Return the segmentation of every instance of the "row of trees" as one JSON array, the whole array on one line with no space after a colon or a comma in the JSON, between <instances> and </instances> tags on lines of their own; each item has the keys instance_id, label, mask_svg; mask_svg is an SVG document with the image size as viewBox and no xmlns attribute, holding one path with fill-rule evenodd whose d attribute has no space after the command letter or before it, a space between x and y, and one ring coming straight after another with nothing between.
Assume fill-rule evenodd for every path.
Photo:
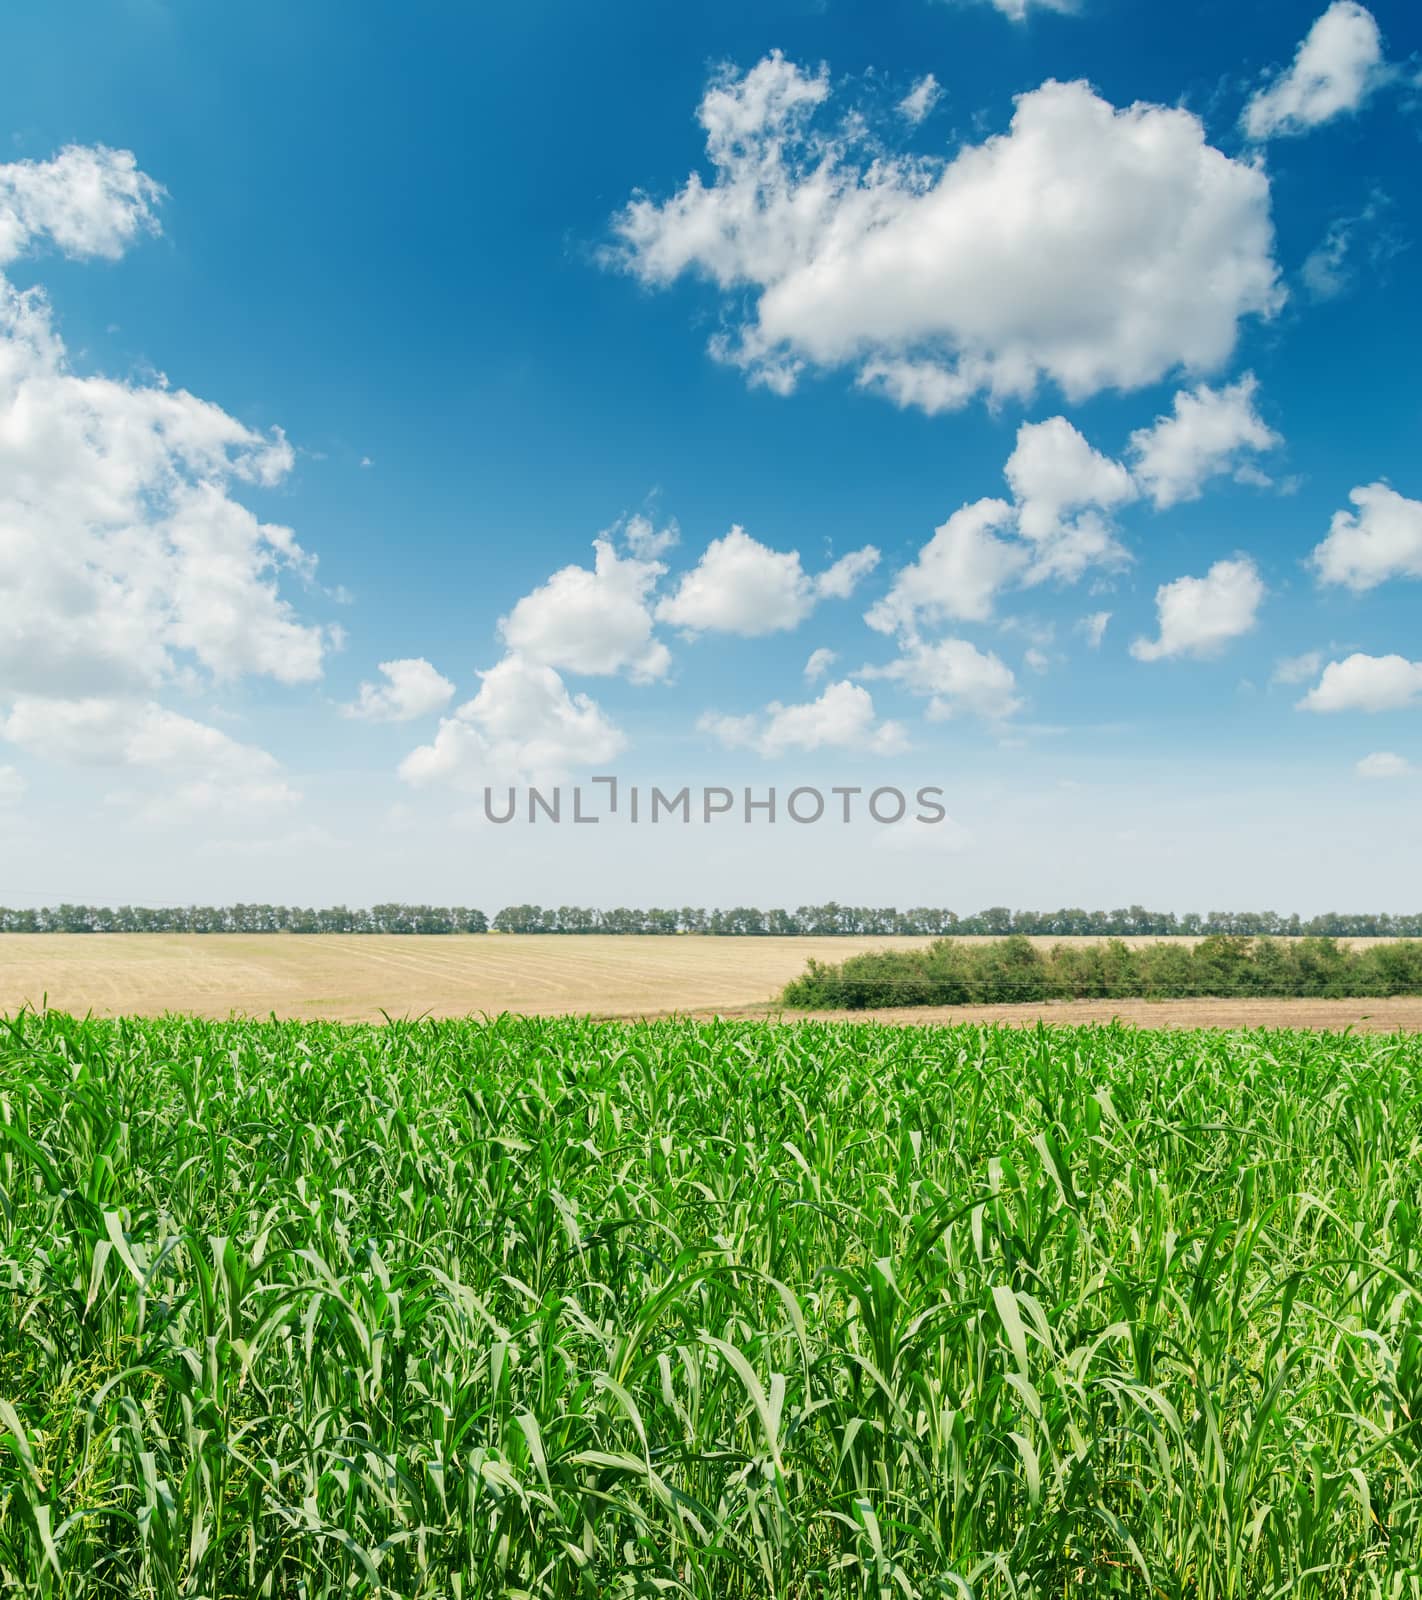
<instances>
[{"instance_id":1,"label":"row of trees","mask_svg":"<svg viewBox=\"0 0 1422 1600\"><path fill-rule=\"evenodd\" d=\"M781 998L788 1005L816 1010L1021 1002L1079 998L1308 997L1373 997L1422 994L1422 943L1394 942L1353 949L1327 938L1308 937L1292 940L1215 935L1194 944L1160 942L1132 947L1120 941L1041 948L1020 935L981 945L942 940L924 948L874 950L832 965L811 960L806 973L786 986Z\"/></svg>"},{"instance_id":2,"label":"row of trees","mask_svg":"<svg viewBox=\"0 0 1422 1600\"><path fill-rule=\"evenodd\" d=\"M1305 919L1296 914L1216 912L1178 915L1134 906L1105 912L1071 908L1048 912L1016 911L1001 906L963 917L946 909L848 906L832 903L793 909L613 908L509 906L493 917L493 931L512 934L696 934L722 936L813 935L1047 936L1128 937L1212 936L1263 937L1422 937L1422 915L1328 913ZM320 909L259 904L171 907L61 905L43 908L0 908L0 932L379 933L441 934L485 932L492 925L478 909L389 903L361 910L338 906Z\"/></svg>"},{"instance_id":3,"label":"row of trees","mask_svg":"<svg viewBox=\"0 0 1422 1600\"><path fill-rule=\"evenodd\" d=\"M420 934L480 933L488 931L488 920L482 911L469 908L388 903L364 909L340 906L320 909L261 904L171 907L61 905L34 909L0 907L0 932L130 933L135 932L232 933L349 933Z\"/></svg>"},{"instance_id":4,"label":"row of trees","mask_svg":"<svg viewBox=\"0 0 1422 1600\"><path fill-rule=\"evenodd\" d=\"M1407 915L1330 913L1306 919L1296 914L1219 912L1178 914L1134 906L1108 911L1089 911L1075 907L1041 913L996 907L968 916L937 908L882 908L829 904L786 910L739 907L711 910L693 908L636 910L521 905L504 908L492 919L493 930L510 933L690 933L720 935L905 935L1006 937L1011 935L1111 937L1231 936L1254 937L1422 937L1422 913Z\"/></svg>"}]
</instances>

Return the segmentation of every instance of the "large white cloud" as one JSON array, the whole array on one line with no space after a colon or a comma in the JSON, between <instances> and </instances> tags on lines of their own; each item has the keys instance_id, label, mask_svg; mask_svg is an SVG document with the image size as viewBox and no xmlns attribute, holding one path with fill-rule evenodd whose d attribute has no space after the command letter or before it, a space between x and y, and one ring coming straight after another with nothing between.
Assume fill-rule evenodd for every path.
<instances>
[{"instance_id":1,"label":"large white cloud","mask_svg":"<svg viewBox=\"0 0 1422 1600\"><path fill-rule=\"evenodd\" d=\"M862 383L929 411L960 407L976 394L1027 395L1045 378L1076 401L1105 388L1136 389L1178 368L1212 370L1231 356L1242 317L1271 314L1280 303L1266 173L1210 147L1199 119L1182 109L1140 104L1118 111L1082 83L1049 82L1018 99L1010 130L941 160L886 155L852 112L835 129L819 130L813 116L831 96L827 73L810 74L775 52L742 75L724 71L709 86L698 110L714 175L709 183L695 173L665 202L639 194L616 216L613 259L648 285L666 285L685 273L700 274L737 298L751 290L754 309L712 348L773 389L789 391L804 368L851 367Z\"/></svg>"},{"instance_id":2,"label":"large white cloud","mask_svg":"<svg viewBox=\"0 0 1422 1600\"><path fill-rule=\"evenodd\" d=\"M608 675L625 672L635 681L647 682L664 677L672 661L667 647L654 637L649 595L666 568L659 562L621 556L608 538L594 541L595 563L593 570L573 565L557 571L544 584L521 599L498 625L508 650L534 662L583 674Z\"/></svg>"},{"instance_id":3,"label":"large white cloud","mask_svg":"<svg viewBox=\"0 0 1422 1600\"><path fill-rule=\"evenodd\" d=\"M751 638L797 627L807 617L821 598L847 598L861 578L877 564L880 555L871 545L846 555L815 578L805 572L797 551L780 552L763 544L735 525L724 537L710 542L695 568L683 575L675 591L656 606L656 619L689 632L723 632Z\"/></svg>"},{"instance_id":4,"label":"large white cloud","mask_svg":"<svg viewBox=\"0 0 1422 1600\"><path fill-rule=\"evenodd\" d=\"M162 381L130 383L74 373L42 292L22 292L0 279L0 692L83 695L151 690L197 665L222 678L253 672L292 684L318 678L328 637L321 628L302 622L278 588L283 571L307 578L314 564L286 527L263 523L231 493L236 486L271 487L291 471L293 452L279 431L260 435L212 404ZM67 150L54 163L0 166L0 253L50 241L75 254L112 255L150 225L157 189L123 152Z\"/></svg>"},{"instance_id":5,"label":"large white cloud","mask_svg":"<svg viewBox=\"0 0 1422 1600\"><path fill-rule=\"evenodd\" d=\"M1343 660L1331 662L1325 667L1319 682L1298 704L1299 709L1322 713L1354 711L1377 713L1408 708L1422 699L1422 662L1411 661L1398 654L1377 657L1355 652Z\"/></svg>"},{"instance_id":6,"label":"large white cloud","mask_svg":"<svg viewBox=\"0 0 1422 1600\"><path fill-rule=\"evenodd\" d=\"M1290 67L1250 99L1241 118L1247 135L1256 140L1300 133L1361 106L1384 76L1382 42L1373 14L1354 0L1335 0L1315 22L1300 46Z\"/></svg>"},{"instance_id":7,"label":"large white cloud","mask_svg":"<svg viewBox=\"0 0 1422 1600\"><path fill-rule=\"evenodd\" d=\"M0 735L44 758L115 768L140 814L167 821L208 814L239 822L283 809L297 797L272 756L156 702L156 690L254 674L291 684L315 680L336 632L304 622L279 590L283 574L308 582L315 564L286 527L262 522L234 495L275 486L290 472L295 455L278 429L262 434L163 378L132 383L74 371L43 290L21 291L0 274ZM128 152L70 146L51 161L0 164L0 269L28 251L50 248L76 258L117 258L136 238L159 229L155 210L163 192Z\"/></svg>"},{"instance_id":8,"label":"large white cloud","mask_svg":"<svg viewBox=\"0 0 1422 1600\"><path fill-rule=\"evenodd\" d=\"M902 725L877 719L871 694L861 686L846 680L828 685L815 701L789 705L773 701L762 715L732 716L710 713L700 719L697 727L730 748L749 747L768 758L794 751L810 751L828 748L892 755L908 747Z\"/></svg>"},{"instance_id":9,"label":"large white cloud","mask_svg":"<svg viewBox=\"0 0 1422 1600\"><path fill-rule=\"evenodd\" d=\"M1342 585L1361 593L1395 577L1422 577L1422 501L1407 499L1382 481L1354 488L1348 496L1357 509L1353 513L1342 509L1332 517L1329 534L1313 551L1311 559L1321 583Z\"/></svg>"},{"instance_id":10,"label":"large white cloud","mask_svg":"<svg viewBox=\"0 0 1422 1600\"><path fill-rule=\"evenodd\" d=\"M0 736L33 754L68 764L111 769L140 784L133 798L140 814L153 821L179 821L216 816L234 822L258 821L291 807L299 797L269 752L236 741L221 730L179 714L154 702L98 696L76 699L24 695L16 698L0 721Z\"/></svg>"},{"instance_id":11,"label":"large white cloud","mask_svg":"<svg viewBox=\"0 0 1422 1600\"><path fill-rule=\"evenodd\" d=\"M412 751L399 766L400 777L415 785L445 782L471 788L499 782L555 782L574 772L594 767L615 758L627 745L623 733L586 694L571 694L554 668L511 653L482 674L479 692L442 721L433 741Z\"/></svg>"},{"instance_id":12,"label":"large white cloud","mask_svg":"<svg viewBox=\"0 0 1422 1600\"><path fill-rule=\"evenodd\" d=\"M965 639L949 637L930 644L915 639L908 643L902 656L887 665L864 668L859 676L896 681L912 694L929 698L926 714L929 720L945 720L962 711L992 719L1008 717L1019 708L1013 672L996 654L981 651Z\"/></svg>"},{"instance_id":13,"label":"large white cloud","mask_svg":"<svg viewBox=\"0 0 1422 1600\"><path fill-rule=\"evenodd\" d=\"M445 706L454 695L455 685L438 672L425 658L405 658L378 663L378 669L387 681L379 685L369 682L361 682L356 701L341 708L346 716L380 722L403 722L433 713Z\"/></svg>"},{"instance_id":14,"label":"large white cloud","mask_svg":"<svg viewBox=\"0 0 1422 1600\"><path fill-rule=\"evenodd\" d=\"M1152 426L1132 433L1130 445L1136 479L1158 509L1199 498L1206 480L1228 472L1257 481L1258 470L1240 461L1245 454L1273 450L1282 440L1261 418L1256 407L1257 379L1248 373L1236 383L1217 389L1203 384L1175 395L1172 414L1158 417Z\"/></svg>"},{"instance_id":15,"label":"large white cloud","mask_svg":"<svg viewBox=\"0 0 1422 1600\"><path fill-rule=\"evenodd\" d=\"M1229 642L1253 629L1266 589L1254 562L1246 557L1217 561L1204 577L1183 577L1158 588L1156 597L1160 635L1154 641L1139 637L1131 645L1131 654L1144 662L1183 656L1203 658L1218 654Z\"/></svg>"}]
</instances>

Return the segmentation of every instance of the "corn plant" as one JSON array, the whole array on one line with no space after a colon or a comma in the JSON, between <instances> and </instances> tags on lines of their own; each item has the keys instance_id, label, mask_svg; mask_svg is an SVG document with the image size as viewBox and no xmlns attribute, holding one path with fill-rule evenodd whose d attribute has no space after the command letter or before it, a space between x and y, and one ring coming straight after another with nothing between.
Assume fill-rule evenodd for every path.
<instances>
[{"instance_id":1,"label":"corn plant","mask_svg":"<svg viewBox=\"0 0 1422 1600\"><path fill-rule=\"evenodd\" d=\"M0 1594L29 1597L539 1597L882 1597L1419 1600L1422 1374L1422 1042L1408 1037L710 1023L520 1019L351 1025L95 1020L26 1012L0 1025Z\"/></svg>"}]
</instances>

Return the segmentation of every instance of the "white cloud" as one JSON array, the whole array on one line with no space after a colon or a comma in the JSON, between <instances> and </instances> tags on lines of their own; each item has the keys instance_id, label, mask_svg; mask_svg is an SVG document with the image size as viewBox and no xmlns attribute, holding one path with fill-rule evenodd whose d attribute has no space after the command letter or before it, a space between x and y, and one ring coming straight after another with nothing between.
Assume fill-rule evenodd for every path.
<instances>
[{"instance_id":1,"label":"white cloud","mask_svg":"<svg viewBox=\"0 0 1422 1600\"><path fill-rule=\"evenodd\" d=\"M1360 255L1375 275L1380 275L1387 264L1408 248L1407 242L1384 221L1394 203L1389 194L1379 187L1372 192L1366 204L1356 214L1333 218L1320 242L1304 261L1299 275L1313 300L1324 301L1338 297L1352 287L1358 275L1356 261Z\"/></svg>"},{"instance_id":2,"label":"white cloud","mask_svg":"<svg viewBox=\"0 0 1422 1600\"><path fill-rule=\"evenodd\" d=\"M1099 649L1103 641L1107 627L1111 619L1112 613L1108 611L1100 611L1083 617L1079 620L1076 626L1083 635L1090 649Z\"/></svg>"},{"instance_id":3,"label":"white cloud","mask_svg":"<svg viewBox=\"0 0 1422 1600\"><path fill-rule=\"evenodd\" d=\"M896 572L889 593L866 612L865 621L879 632L913 632L920 624L946 620L984 620L991 615L996 592L1025 568L1027 552L997 535L1012 526L1015 511L1006 501L988 498L963 506L939 526L914 562Z\"/></svg>"},{"instance_id":4,"label":"white cloud","mask_svg":"<svg viewBox=\"0 0 1422 1600\"><path fill-rule=\"evenodd\" d=\"M26 791L27 785L21 773L13 765L0 765L0 807L8 807L18 803Z\"/></svg>"},{"instance_id":5,"label":"white cloud","mask_svg":"<svg viewBox=\"0 0 1422 1600\"><path fill-rule=\"evenodd\" d=\"M1077 0L989 0L994 8L1006 17L1015 22L1025 22L1029 12L1033 8L1065 14L1073 14L1078 8Z\"/></svg>"},{"instance_id":6,"label":"white cloud","mask_svg":"<svg viewBox=\"0 0 1422 1600\"><path fill-rule=\"evenodd\" d=\"M810 751L829 748L888 755L897 753L908 747L903 727L895 722L877 720L871 694L861 686L846 680L828 685L815 701L791 705L772 702L761 716L732 717L709 712L698 721L697 727L730 748L750 747L769 759L792 751Z\"/></svg>"},{"instance_id":7,"label":"white cloud","mask_svg":"<svg viewBox=\"0 0 1422 1600\"><path fill-rule=\"evenodd\" d=\"M139 170L133 153L102 147L68 146L50 161L0 164L0 266L10 263L36 242L47 240L67 256L117 259L139 234L159 232L155 208L164 193L160 185Z\"/></svg>"},{"instance_id":8,"label":"white cloud","mask_svg":"<svg viewBox=\"0 0 1422 1600\"><path fill-rule=\"evenodd\" d=\"M1023 424L1018 431L1016 446L1003 471L1017 501L1017 531L1034 546L1026 581L1032 583L1052 577L1075 582L1090 565L1122 565L1128 558L1105 514L1136 497L1136 487L1126 467L1094 450L1075 427L1061 416L1036 424Z\"/></svg>"},{"instance_id":9,"label":"white cloud","mask_svg":"<svg viewBox=\"0 0 1422 1600\"><path fill-rule=\"evenodd\" d=\"M1131 654L1141 661L1151 661L1182 656L1207 657L1217 654L1227 643L1254 628L1258 609L1266 591L1254 562L1246 557L1217 561L1203 578L1183 577L1158 588L1156 596L1160 637L1153 641L1138 637L1131 645Z\"/></svg>"},{"instance_id":10,"label":"white cloud","mask_svg":"<svg viewBox=\"0 0 1422 1600\"><path fill-rule=\"evenodd\" d=\"M625 736L587 695L570 693L554 668L510 654L484 673L478 693L441 722L433 743L416 748L401 763L398 774L413 786L445 781L474 789L493 782L529 781L556 782L573 771L594 767L615 758L626 746Z\"/></svg>"},{"instance_id":11,"label":"white cloud","mask_svg":"<svg viewBox=\"0 0 1422 1600\"><path fill-rule=\"evenodd\" d=\"M1319 682L1298 704L1299 709L1322 713L1354 711L1377 713L1408 708L1422 698L1422 662L1412 662L1397 654L1378 657L1355 653L1341 661L1330 662L1325 668Z\"/></svg>"},{"instance_id":12,"label":"white cloud","mask_svg":"<svg viewBox=\"0 0 1422 1600\"><path fill-rule=\"evenodd\" d=\"M679 543L680 537L679 525L673 517L659 530L649 518L640 513L629 518L621 528L623 539L632 555L641 561L655 561Z\"/></svg>"},{"instance_id":13,"label":"white cloud","mask_svg":"<svg viewBox=\"0 0 1422 1600\"><path fill-rule=\"evenodd\" d=\"M1050 82L1018 98L1010 130L945 160L887 155L872 143L864 117L850 114L832 131L817 130L813 115L831 96L827 71L809 74L775 52L742 76L728 70L715 77L699 107L714 177L693 176L664 203L639 194L615 217L613 260L647 284L665 285L690 272L711 280L737 307L748 290L755 308L712 351L772 388L787 393L805 368L850 367L867 386L930 411L963 405L976 394L1026 396L1045 378L1077 401L1106 388L1139 388L1178 368L1212 370L1231 356L1242 317L1271 314L1280 304L1266 173L1210 147L1199 119L1182 109L1140 104L1118 111L1081 83Z\"/></svg>"},{"instance_id":14,"label":"white cloud","mask_svg":"<svg viewBox=\"0 0 1422 1600\"><path fill-rule=\"evenodd\" d=\"M7 715L0 717L0 736L42 758L75 765L117 769L143 783L134 798L140 815L155 823L217 816L232 821L256 821L291 807L299 797L270 753L234 740L220 730L171 711L153 702L106 697L62 698L24 695L15 698Z\"/></svg>"},{"instance_id":15,"label":"white cloud","mask_svg":"<svg viewBox=\"0 0 1422 1600\"><path fill-rule=\"evenodd\" d=\"M842 557L814 579L815 594L821 598L848 599L860 581L877 567L881 558L879 550L872 546L866 546Z\"/></svg>"},{"instance_id":16,"label":"white cloud","mask_svg":"<svg viewBox=\"0 0 1422 1600\"><path fill-rule=\"evenodd\" d=\"M1260 481L1256 470L1241 466L1239 458L1245 452L1266 452L1283 442L1260 418L1255 403L1258 384L1253 374L1247 374L1236 383L1218 390L1205 385L1176 393L1172 414L1159 417L1150 428L1135 431L1130 440L1136 478L1158 509L1199 498L1205 480L1230 471L1250 481Z\"/></svg>"},{"instance_id":17,"label":"white cloud","mask_svg":"<svg viewBox=\"0 0 1422 1600\"><path fill-rule=\"evenodd\" d=\"M963 506L941 525L913 562L896 572L888 594L871 608L864 619L877 631L913 633L922 622L988 619L999 591L1011 584L1034 585L1052 579L1075 583L1090 567L1117 567L1131 559L1117 539L1110 512L1137 495L1130 473L1121 464L1097 452L1065 418L1055 417L1039 424L1023 424L1003 472L1016 502L987 497Z\"/></svg>"},{"instance_id":18,"label":"white cloud","mask_svg":"<svg viewBox=\"0 0 1422 1600\"><path fill-rule=\"evenodd\" d=\"M812 652L804 667L804 679L811 684L825 675L838 658L837 652L826 647L820 647Z\"/></svg>"},{"instance_id":19,"label":"white cloud","mask_svg":"<svg viewBox=\"0 0 1422 1600\"><path fill-rule=\"evenodd\" d=\"M945 720L961 711L992 719L1007 718L1019 708L1013 672L997 655L980 651L968 641L958 638L947 638L931 644L910 640L900 658L884 666L862 669L861 676L898 682L911 693L930 698L926 713L929 720Z\"/></svg>"},{"instance_id":20,"label":"white cloud","mask_svg":"<svg viewBox=\"0 0 1422 1600\"><path fill-rule=\"evenodd\" d=\"M737 524L723 537L710 543L695 568L683 575L675 592L657 605L656 619L691 632L715 631L754 637L797 627L810 613L819 599L848 597L858 580L879 561L878 552L870 546L847 555L814 579L804 571L798 551L779 552L754 539Z\"/></svg>"},{"instance_id":21,"label":"white cloud","mask_svg":"<svg viewBox=\"0 0 1422 1600\"><path fill-rule=\"evenodd\" d=\"M664 677L672 661L666 646L654 637L649 595L665 569L660 563L619 556L608 538L594 540L595 569L567 566L518 602L499 623L499 632L509 650L530 662L586 674L607 675L625 671L634 681L647 682Z\"/></svg>"},{"instance_id":22,"label":"white cloud","mask_svg":"<svg viewBox=\"0 0 1422 1600\"><path fill-rule=\"evenodd\" d=\"M930 72L916 80L908 93L897 105L897 112L912 126L916 126L923 121L941 97L942 91L934 75Z\"/></svg>"},{"instance_id":23,"label":"white cloud","mask_svg":"<svg viewBox=\"0 0 1422 1600\"><path fill-rule=\"evenodd\" d=\"M1323 663L1322 652L1314 650L1292 657L1282 658L1277 661L1271 677L1271 683L1290 685L1305 682L1317 675Z\"/></svg>"},{"instance_id":24,"label":"white cloud","mask_svg":"<svg viewBox=\"0 0 1422 1600\"><path fill-rule=\"evenodd\" d=\"M1064 513L1087 506L1109 509L1132 500L1137 492L1127 468L1095 451L1071 423L1059 416L1037 424L1023 424L1019 429L1015 448L1003 472L1019 504L1019 528L1024 537L1040 542L1052 538L1060 529Z\"/></svg>"},{"instance_id":25,"label":"white cloud","mask_svg":"<svg viewBox=\"0 0 1422 1600\"><path fill-rule=\"evenodd\" d=\"M1359 760L1355 769L1359 777L1371 780L1384 780L1404 777L1410 775L1414 769L1407 759L1393 752L1375 752Z\"/></svg>"},{"instance_id":26,"label":"white cloud","mask_svg":"<svg viewBox=\"0 0 1422 1600\"><path fill-rule=\"evenodd\" d=\"M361 682L356 701L341 708L346 716L373 721L403 722L430 714L446 705L455 692L455 685L438 672L425 658L405 658L379 663L378 670L388 681L383 685Z\"/></svg>"},{"instance_id":27,"label":"white cloud","mask_svg":"<svg viewBox=\"0 0 1422 1600\"><path fill-rule=\"evenodd\" d=\"M1321 583L1343 585L1357 592L1364 592L1394 577L1422 577L1422 501L1407 499L1381 481L1353 489L1349 496L1357 512L1339 511L1333 516L1328 536L1313 551L1311 560Z\"/></svg>"},{"instance_id":28,"label":"white cloud","mask_svg":"<svg viewBox=\"0 0 1422 1600\"><path fill-rule=\"evenodd\" d=\"M1385 76L1380 32L1371 12L1353 0L1334 0L1299 46L1292 65L1269 86L1253 95L1241 117L1246 134L1255 141L1300 133L1360 107Z\"/></svg>"},{"instance_id":29,"label":"white cloud","mask_svg":"<svg viewBox=\"0 0 1422 1600\"><path fill-rule=\"evenodd\" d=\"M42 292L22 292L0 278L0 692L76 697L150 691L199 667L222 679L255 672L290 684L314 680L334 633L303 623L277 588L283 572L308 580L314 565L287 528L261 522L230 494L234 485L272 487L291 470L294 453L279 431L263 435L164 379L133 384L73 372ZM124 153L70 149L52 163L0 166L0 258L30 243L50 240L73 254L112 255L153 224L151 206L159 192Z\"/></svg>"}]
</instances>

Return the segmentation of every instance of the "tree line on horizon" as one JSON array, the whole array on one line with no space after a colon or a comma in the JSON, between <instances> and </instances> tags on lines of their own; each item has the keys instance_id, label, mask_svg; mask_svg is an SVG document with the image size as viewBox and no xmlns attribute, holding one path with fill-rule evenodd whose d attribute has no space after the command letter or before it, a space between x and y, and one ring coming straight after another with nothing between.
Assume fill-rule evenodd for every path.
<instances>
[{"instance_id":1,"label":"tree line on horizon","mask_svg":"<svg viewBox=\"0 0 1422 1600\"><path fill-rule=\"evenodd\" d=\"M264 904L172 907L61 905L50 908L0 908L0 932L123 933L127 932L347 934L446 934L496 932L510 934L621 934L747 936L835 936L854 935L1120 937L1422 937L1422 914L1330 912L1307 918L1270 912L1172 913L1133 906L1105 912L1070 908L1043 912L994 907L967 916L937 908L860 907L830 903L793 909L721 908L616 908L508 906L489 919L477 908L386 903L366 908L331 907L320 909Z\"/></svg>"}]
</instances>

